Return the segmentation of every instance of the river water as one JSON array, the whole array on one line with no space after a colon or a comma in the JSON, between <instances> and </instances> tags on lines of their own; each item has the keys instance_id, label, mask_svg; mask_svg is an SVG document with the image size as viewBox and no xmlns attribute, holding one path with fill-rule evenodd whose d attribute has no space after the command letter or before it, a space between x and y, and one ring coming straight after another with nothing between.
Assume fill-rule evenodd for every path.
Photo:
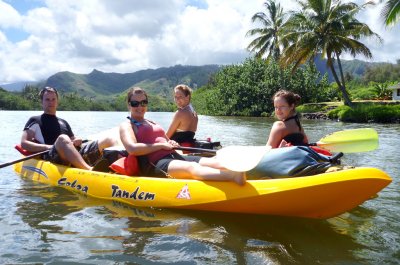
<instances>
[{"instance_id":1,"label":"river water","mask_svg":"<svg viewBox=\"0 0 400 265\"><path fill-rule=\"evenodd\" d=\"M346 165L375 167L385 171L393 178L393 182L380 192L379 196L344 214L325 220L316 220L295 218L181 211L161 209L131 208L120 204L92 199L70 192L58 187L51 187L23 179L13 171L12 166L0 170L0 264L400 264L400 215L399 176L400 124L350 124L328 121L302 121L311 142L315 142L331 132L347 129L372 127L378 131L380 146L375 151L345 155L341 162ZM263 145L274 120L266 118L213 117L200 116L197 139L210 139L221 141L222 145ZM126 118L127 112L58 112L58 116L69 120L75 134L84 137L116 126ZM28 118L42 112L12 111L0 111L1 129L0 164L20 158L13 146L20 141L21 131ZM166 130L174 113L148 113L147 118L159 122Z\"/></svg>"}]
</instances>

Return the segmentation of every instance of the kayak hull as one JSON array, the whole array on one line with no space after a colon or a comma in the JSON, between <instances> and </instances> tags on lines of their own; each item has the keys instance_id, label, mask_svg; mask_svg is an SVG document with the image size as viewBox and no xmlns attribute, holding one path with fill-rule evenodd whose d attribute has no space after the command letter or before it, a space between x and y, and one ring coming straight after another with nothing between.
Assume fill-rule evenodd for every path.
<instances>
[{"instance_id":1,"label":"kayak hull","mask_svg":"<svg viewBox=\"0 0 400 265\"><path fill-rule=\"evenodd\" d=\"M14 165L14 169L24 177L45 184L62 187L66 189L100 199L113 200L139 207L169 208L224 212L288 216L323 219L333 217L348 211L361 204L374 196L391 182L391 178L384 172L375 168L359 168L349 169L305 177L257 180L248 180L244 186L240 186L232 182L210 181L202 181L187 179L155 178L149 177L133 177L108 173L90 171L53 164L42 160L31 159Z\"/></svg>"}]
</instances>

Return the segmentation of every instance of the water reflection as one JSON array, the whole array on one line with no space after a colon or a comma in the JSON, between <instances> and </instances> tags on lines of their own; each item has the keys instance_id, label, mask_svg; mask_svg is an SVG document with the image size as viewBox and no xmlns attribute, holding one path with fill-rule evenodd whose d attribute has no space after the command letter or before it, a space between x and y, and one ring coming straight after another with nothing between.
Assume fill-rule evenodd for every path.
<instances>
[{"instance_id":1,"label":"water reflection","mask_svg":"<svg viewBox=\"0 0 400 265\"><path fill-rule=\"evenodd\" d=\"M352 253L360 251L363 247L352 239L354 226L348 222L349 218L334 218L327 221L292 218L231 214L140 208L136 208L116 202L109 202L86 197L58 188L42 186L24 185L21 190L24 194L32 199L18 203L16 212L27 225L35 231L37 240L26 245L27 249L40 247L41 252L57 253L60 257L72 256L86 261L102 259L116 258L120 261L128 261L177 263L193 263L258 264L295 264L332 263L356 259ZM364 213L361 219L364 224L374 214L370 211L366 211L370 216ZM48 258L42 257L36 261L45 262Z\"/></svg>"}]
</instances>

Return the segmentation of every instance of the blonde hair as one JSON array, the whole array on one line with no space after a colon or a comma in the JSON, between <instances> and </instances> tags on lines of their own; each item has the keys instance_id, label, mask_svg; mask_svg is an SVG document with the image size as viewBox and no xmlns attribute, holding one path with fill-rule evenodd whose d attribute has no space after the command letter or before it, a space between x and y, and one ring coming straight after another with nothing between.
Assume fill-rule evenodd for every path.
<instances>
[{"instance_id":1,"label":"blonde hair","mask_svg":"<svg viewBox=\"0 0 400 265\"><path fill-rule=\"evenodd\" d=\"M189 96L189 99L191 99L192 90L189 86L182 84L177 85L174 89L174 91L177 91L178 90L182 92L185 96Z\"/></svg>"}]
</instances>

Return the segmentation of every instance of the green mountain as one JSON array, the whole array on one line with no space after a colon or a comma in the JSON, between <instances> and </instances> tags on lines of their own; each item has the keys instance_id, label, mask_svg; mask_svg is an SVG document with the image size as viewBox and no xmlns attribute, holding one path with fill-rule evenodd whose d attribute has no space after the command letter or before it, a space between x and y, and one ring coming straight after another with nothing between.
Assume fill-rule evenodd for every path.
<instances>
[{"instance_id":1,"label":"green mountain","mask_svg":"<svg viewBox=\"0 0 400 265\"><path fill-rule=\"evenodd\" d=\"M176 65L176 66L153 69L148 69L130 73L105 73L95 69L90 74L78 74L70 72L60 72L50 76L47 80L35 83L38 86L52 86L65 93L71 93L88 98L103 99L107 99L120 96L125 93L128 88L134 86L139 86L147 90L149 94L157 95L161 98L166 97L168 101L172 101L172 88L178 84L183 83L187 84L195 89L204 85L208 82L212 74L220 70L222 66L216 65L190 66ZM342 60L342 65L344 74L348 73L354 78L362 78L366 72L367 69L392 64L388 63L372 63L359 60ZM329 82L334 82L331 72L326 66L326 61L316 57L315 62L317 69L323 74L328 73ZM25 85L33 82L21 82L19 83L9 84L0 86L9 91L21 91Z\"/></svg>"},{"instance_id":2,"label":"green mountain","mask_svg":"<svg viewBox=\"0 0 400 265\"><path fill-rule=\"evenodd\" d=\"M171 97L172 93L172 88L181 83L184 83L195 89L204 85L207 83L211 75L219 70L221 66L215 65L193 66L189 66L175 65L177 66L143 70L132 73L105 73L95 69L90 74L77 74L69 72L59 72L48 78L45 85L54 87L65 93L76 93L82 96L101 99L118 95L124 92L129 88L133 86L139 86L147 90L148 94L156 94L162 96Z\"/></svg>"},{"instance_id":3,"label":"green mountain","mask_svg":"<svg viewBox=\"0 0 400 265\"><path fill-rule=\"evenodd\" d=\"M356 59L352 60L341 60L342 68L344 75L349 74L353 77L356 78L361 78L363 77L365 73L367 68L372 68L380 66L387 64L391 64L389 63L375 62L369 62L363 61ZM318 70L323 74L328 73L328 78L330 82L334 82L335 81L332 74L331 70L327 68L326 64L326 60L319 57L316 57L314 61ZM339 69L337 63L335 63L335 68L336 72L338 75L340 74Z\"/></svg>"}]
</instances>

